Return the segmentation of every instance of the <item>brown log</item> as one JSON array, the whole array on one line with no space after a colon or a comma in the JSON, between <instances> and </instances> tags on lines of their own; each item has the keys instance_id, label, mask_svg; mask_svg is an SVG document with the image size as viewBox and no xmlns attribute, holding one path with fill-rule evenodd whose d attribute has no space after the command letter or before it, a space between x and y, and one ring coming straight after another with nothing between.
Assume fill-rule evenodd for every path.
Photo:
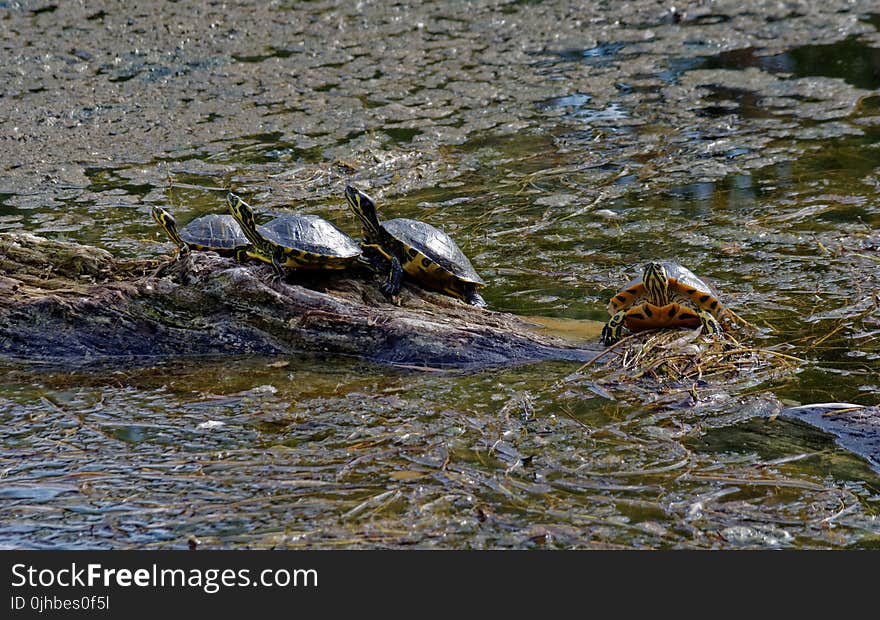
<instances>
[{"instance_id":1,"label":"brown log","mask_svg":"<svg viewBox=\"0 0 880 620\"><path fill-rule=\"evenodd\" d=\"M476 309L454 299L409 285L401 293L399 306L390 303L378 292L370 274L313 273L273 284L267 264L241 264L210 252L193 252L176 261L122 260L99 248L42 238L25 233L1 233L0 238L0 356L17 359L55 361L109 358L228 354L298 354L304 352L353 356L386 363L431 367L476 367L544 360L590 360L598 353L596 344L582 346L540 333L538 326L512 315Z\"/></svg>"}]
</instances>

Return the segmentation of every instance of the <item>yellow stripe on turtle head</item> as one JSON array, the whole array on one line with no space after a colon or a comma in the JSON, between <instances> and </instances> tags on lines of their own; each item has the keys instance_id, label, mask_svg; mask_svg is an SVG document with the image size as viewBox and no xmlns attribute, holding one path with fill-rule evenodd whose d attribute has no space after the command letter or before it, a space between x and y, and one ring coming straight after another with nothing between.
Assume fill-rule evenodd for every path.
<instances>
[{"instance_id":1,"label":"yellow stripe on turtle head","mask_svg":"<svg viewBox=\"0 0 880 620\"><path fill-rule=\"evenodd\" d=\"M255 230L256 226L253 210L240 197L231 192L226 195L226 201L232 215L241 223L250 224Z\"/></svg>"},{"instance_id":2,"label":"yellow stripe on turtle head","mask_svg":"<svg viewBox=\"0 0 880 620\"><path fill-rule=\"evenodd\" d=\"M373 238L378 236L381 226L378 217L377 208L374 201L366 194L350 185L345 187L345 195L350 207L355 214L361 221L363 226L369 237Z\"/></svg>"},{"instance_id":3,"label":"yellow stripe on turtle head","mask_svg":"<svg viewBox=\"0 0 880 620\"><path fill-rule=\"evenodd\" d=\"M667 304L668 300L668 288L669 282L666 270L662 264L655 262L651 262L645 266L643 278L644 285L653 304L657 306L663 306Z\"/></svg>"},{"instance_id":4,"label":"yellow stripe on turtle head","mask_svg":"<svg viewBox=\"0 0 880 620\"><path fill-rule=\"evenodd\" d=\"M230 191L226 197L227 204L232 215L241 227L243 233L259 252L265 254L267 258L271 256L274 249L257 231L257 226L255 216L253 209L238 196Z\"/></svg>"},{"instance_id":5,"label":"yellow stripe on turtle head","mask_svg":"<svg viewBox=\"0 0 880 620\"><path fill-rule=\"evenodd\" d=\"M151 214L153 218L171 239L179 246L185 246L186 244L181 238L177 230L176 222L174 218L170 213L158 206L154 206L151 210Z\"/></svg>"}]
</instances>

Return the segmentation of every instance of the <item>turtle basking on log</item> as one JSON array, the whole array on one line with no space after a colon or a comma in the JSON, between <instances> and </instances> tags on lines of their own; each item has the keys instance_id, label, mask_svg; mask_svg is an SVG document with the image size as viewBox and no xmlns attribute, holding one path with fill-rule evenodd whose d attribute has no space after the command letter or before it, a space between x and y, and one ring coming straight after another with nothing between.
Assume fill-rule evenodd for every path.
<instances>
[{"instance_id":1,"label":"turtle basking on log","mask_svg":"<svg viewBox=\"0 0 880 620\"><path fill-rule=\"evenodd\" d=\"M366 241L364 249L378 254L387 261L387 276L382 285L383 292L390 296L395 296L400 289L402 276L404 272L412 279L427 288L443 292L478 307L486 307L486 302L476 290L485 284L472 265L470 261L448 234L429 224L417 220L402 218L380 221L374 201L363 192L351 186L345 188L346 198L352 210L361 221Z\"/></svg>"},{"instance_id":2,"label":"turtle basking on log","mask_svg":"<svg viewBox=\"0 0 880 620\"><path fill-rule=\"evenodd\" d=\"M175 218L167 210L155 205L151 211L152 217L167 235L178 247L177 259L191 250L204 251L213 251L221 255L233 257L237 260L242 260L247 257L252 247L250 242L232 216L227 214L211 214L198 217L188 223L182 228L178 228Z\"/></svg>"},{"instance_id":3,"label":"turtle basking on log","mask_svg":"<svg viewBox=\"0 0 880 620\"><path fill-rule=\"evenodd\" d=\"M242 264L212 252L187 252L157 273L158 260L124 260L96 247L43 238L27 233L0 233L0 357L62 364L104 359L153 359L163 356L230 354L301 355L305 353L346 355L388 364L437 368L483 367L547 360L588 361L597 355L598 348L550 336L538 326L514 315L478 310L464 304L444 303L444 296L412 288L401 294L402 306L389 305L373 285L345 271L330 271L321 278L320 290L282 282L269 282L249 263Z\"/></svg>"},{"instance_id":4,"label":"turtle basking on log","mask_svg":"<svg viewBox=\"0 0 880 620\"><path fill-rule=\"evenodd\" d=\"M241 228L243 235L254 245L250 255L272 265L274 270L274 279L279 280L285 275L285 268L313 270L334 270L347 268L358 262L362 253L361 248L346 234L329 222L316 215L282 214L263 225L257 225L254 209L234 193L229 193L226 198L231 215Z\"/></svg>"}]
</instances>

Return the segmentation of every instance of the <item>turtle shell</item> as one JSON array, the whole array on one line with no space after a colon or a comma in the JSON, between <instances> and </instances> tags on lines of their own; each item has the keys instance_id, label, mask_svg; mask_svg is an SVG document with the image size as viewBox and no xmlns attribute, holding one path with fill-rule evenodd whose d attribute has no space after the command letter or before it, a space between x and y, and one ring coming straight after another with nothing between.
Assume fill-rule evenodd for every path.
<instances>
[{"instance_id":1,"label":"turtle shell","mask_svg":"<svg viewBox=\"0 0 880 620\"><path fill-rule=\"evenodd\" d=\"M687 289L692 289L697 292L708 294L717 299L719 296L716 290L712 286L685 267L675 262L667 261L660 263L665 269L670 280L676 280L678 286Z\"/></svg>"},{"instance_id":2,"label":"turtle shell","mask_svg":"<svg viewBox=\"0 0 880 620\"><path fill-rule=\"evenodd\" d=\"M209 214L193 220L177 232L185 243L205 249L230 250L249 245L249 241L234 218L227 214Z\"/></svg>"},{"instance_id":3,"label":"turtle shell","mask_svg":"<svg viewBox=\"0 0 880 620\"><path fill-rule=\"evenodd\" d=\"M283 247L326 257L351 258L361 255L362 251L358 244L345 233L326 220L316 215L302 214L286 214L278 217L264 225L257 226L258 233L270 242Z\"/></svg>"},{"instance_id":4,"label":"turtle shell","mask_svg":"<svg viewBox=\"0 0 880 620\"><path fill-rule=\"evenodd\" d=\"M484 286L484 281L476 272L469 260L449 235L437 228L427 223L406 218L397 218L381 222L383 227L392 237L403 243L406 254L405 261L402 261L404 269L412 275L418 275L418 271L429 272L435 263L444 272L464 282L472 283L478 286Z\"/></svg>"}]
</instances>

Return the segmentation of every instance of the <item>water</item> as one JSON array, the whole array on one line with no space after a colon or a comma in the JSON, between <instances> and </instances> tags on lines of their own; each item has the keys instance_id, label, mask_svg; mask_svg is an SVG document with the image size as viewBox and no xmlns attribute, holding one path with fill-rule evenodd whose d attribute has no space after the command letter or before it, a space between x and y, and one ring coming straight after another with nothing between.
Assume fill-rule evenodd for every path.
<instances>
[{"instance_id":1,"label":"water","mask_svg":"<svg viewBox=\"0 0 880 620\"><path fill-rule=\"evenodd\" d=\"M880 44L875 13L836 12L833 1L809 19L780 19L772 15L691 15L678 26L647 2L599 10L597 21L575 24L563 7L478 4L464 17L456 4L427 4L416 9L367 7L366 17L320 2L303 9L266 6L251 15L187 14L187 7L166 7L163 21L179 29L164 33L148 12L133 16L117 8L87 15L65 4L50 14L8 8L20 51L6 65L6 93L39 111L6 110L28 140L14 143L2 158L0 231L20 230L97 245L122 256L169 257L174 249L148 216L154 203L171 209L179 221L223 209L223 193L232 188L259 206L320 214L352 234L358 231L340 190L351 181L376 195L384 217L413 217L441 226L457 240L488 284L484 295L493 310L570 320L605 321L608 297L650 259L674 257L714 283L732 309L760 328L748 341L805 360L789 370L766 368L693 386L700 397L693 407L674 383L621 385L604 369L550 363L473 373L408 371L330 357L165 360L139 367L37 368L4 362L0 401L0 546L36 548L229 547L632 548L877 548L880 476L868 462L809 425L770 416L771 401L878 403L878 169L880 165L877 77ZM55 44L64 23L83 28Z\"/></svg>"}]
</instances>

